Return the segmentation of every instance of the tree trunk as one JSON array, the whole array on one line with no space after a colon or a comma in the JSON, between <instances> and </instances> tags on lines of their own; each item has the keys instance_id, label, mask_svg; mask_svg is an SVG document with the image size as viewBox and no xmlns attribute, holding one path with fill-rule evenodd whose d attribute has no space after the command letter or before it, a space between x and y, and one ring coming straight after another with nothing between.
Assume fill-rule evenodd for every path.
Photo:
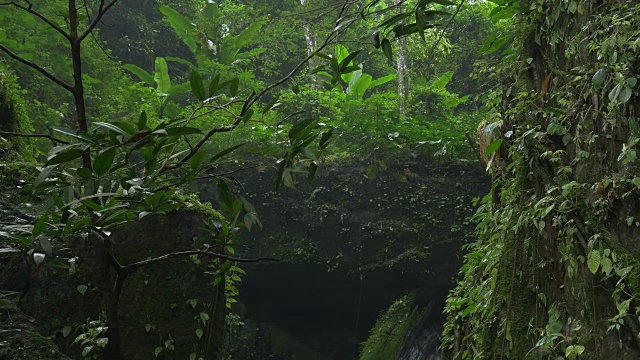
<instances>
[{"instance_id":1,"label":"tree trunk","mask_svg":"<svg viewBox=\"0 0 640 360\"><path fill-rule=\"evenodd\" d=\"M306 50L307 56L311 54L315 51L317 46L317 42L311 30L309 25L305 23L303 26L303 30L305 39L306 46ZM320 89L321 87L315 76L311 77L311 87L314 89ZM311 58L307 64L307 68L311 70L315 68L315 59ZM307 0L300 0L300 4L304 7Z\"/></svg>"},{"instance_id":2,"label":"tree trunk","mask_svg":"<svg viewBox=\"0 0 640 360\"><path fill-rule=\"evenodd\" d=\"M398 105L399 115L402 119L406 113L406 105L409 94L407 60L407 41L406 37L397 38L397 70L398 92ZM398 14L404 13L404 0L393 0L394 5L398 6Z\"/></svg>"}]
</instances>

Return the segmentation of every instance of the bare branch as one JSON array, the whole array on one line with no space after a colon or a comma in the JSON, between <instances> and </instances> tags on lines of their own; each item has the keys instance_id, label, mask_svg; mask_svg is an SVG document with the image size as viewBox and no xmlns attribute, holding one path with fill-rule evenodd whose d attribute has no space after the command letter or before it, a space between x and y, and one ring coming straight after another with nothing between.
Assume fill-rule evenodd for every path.
<instances>
[{"instance_id":1,"label":"bare branch","mask_svg":"<svg viewBox=\"0 0 640 360\"><path fill-rule=\"evenodd\" d=\"M30 138L45 138L49 139L54 142L64 144L70 144L69 142L56 138L48 134L28 134L18 133L14 132L0 131L0 135L9 136L21 137Z\"/></svg>"},{"instance_id":2,"label":"bare branch","mask_svg":"<svg viewBox=\"0 0 640 360\"><path fill-rule=\"evenodd\" d=\"M117 0L112 0L105 5L105 0L100 0L100 4L98 12L94 18L90 23L87 29L79 36L77 41L81 42L85 38L90 34L100 21L106 12L114 5L119 1Z\"/></svg>"},{"instance_id":3,"label":"bare branch","mask_svg":"<svg viewBox=\"0 0 640 360\"><path fill-rule=\"evenodd\" d=\"M63 35L67 40L71 39L69 34L56 24L38 12L32 9L33 5L30 1L24 1L29 5L26 7L13 1L5 3L0 3L0 6L12 5L37 17L43 21L48 25L59 33Z\"/></svg>"},{"instance_id":4,"label":"bare branch","mask_svg":"<svg viewBox=\"0 0 640 360\"><path fill-rule=\"evenodd\" d=\"M0 49L12 58L30 67L39 72L49 79L65 89L66 90L72 93L74 91L73 87L49 72L39 65L23 58L13 52L4 46L0 44Z\"/></svg>"},{"instance_id":5,"label":"bare branch","mask_svg":"<svg viewBox=\"0 0 640 360\"><path fill-rule=\"evenodd\" d=\"M213 252L200 250L192 250L190 251L174 252L157 257L133 263L123 266L123 268L128 270L128 272L135 272L138 268L167 260L178 257L198 255L230 261L239 262L250 263L264 261L279 261L279 259L266 257L252 258L239 258Z\"/></svg>"}]
</instances>

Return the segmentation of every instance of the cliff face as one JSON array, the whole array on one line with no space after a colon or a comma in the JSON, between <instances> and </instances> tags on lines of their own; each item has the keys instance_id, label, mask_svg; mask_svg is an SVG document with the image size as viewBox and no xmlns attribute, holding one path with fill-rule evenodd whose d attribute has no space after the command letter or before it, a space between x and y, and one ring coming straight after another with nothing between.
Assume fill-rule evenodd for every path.
<instances>
[{"instance_id":1,"label":"cliff face","mask_svg":"<svg viewBox=\"0 0 640 360\"><path fill-rule=\"evenodd\" d=\"M495 110L496 136L504 141L498 153L501 165L494 167L496 197L481 210L477 232L479 240L469 247L459 284L448 300L444 346L450 358L496 359L559 358L614 359L636 359L640 356L638 310L640 269L638 262L640 167L637 157L640 135L637 110L640 103L636 86L639 70L637 53L640 15L638 1L566 1L537 0L504 5L518 12L518 22L513 29L513 45L505 57L500 76L503 80Z\"/></svg>"},{"instance_id":2,"label":"cliff face","mask_svg":"<svg viewBox=\"0 0 640 360\"><path fill-rule=\"evenodd\" d=\"M456 165L435 163L428 160L413 160L402 163L386 161L328 166L318 174L312 188L302 183L295 189L283 189L282 195L274 193L274 178L271 170L248 172L238 176L264 225L263 230L255 229L242 235L236 248L250 256L275 256L283 261L278 264L254 264L242 267L248 272L240 289L240 300L245 306L243 315L265 331L263 338L295 338L299 354L307 354L304 358L340 359L357 354L381 313L395 301L409 292L415 292L414 305L422 309L431 302L433 308L427 320L416 323L428 328L442 323L441 312L447 294L453 285L452 279L459 269L460 246L472 239L473 198L487 193L487 177L476 164ZM293 351L280 343L294 343L278 340L269 347L276 353L285 354ZM210 196L204 187L200 194L205 199Z\"/></svg>"},{"instance_id":3,"label":"cliff face","mask_svg":"<svg viewBox=\"0 0 640 360\"><path fill-rule=\"evenodd\" d=\"M99 276L94 265L96 256L93 244L85 238L66 239L66 248L55 253L55 258L47 259L37 267L30 255L17 252L2 254L0 272L0 289L17 295L11 298L23 312L30 316L31 326L37 329L41 334L54 340L63 352L75 358L82 358L80 353L88 346L96 346L101 334L98 329L103 325L100 321L103 317L102 294L98 287ZM187 257L181 257L143 268L132 274L124 284L119 308L123 337L123 347L127 359L150 359L156 352L168 358L189 358L191 353L199 353L201 340L196 329L206 330L203 317L208 317L209 307L213 298L212 276L205 273L216 269L208 269L206 260ZM216 214L195 209L161 215L151 216L133 224L131 228L114 235L114 239L123 253L118 255L124 263L138 261L168 253L199 248L206 235L201 231L204 219ZM73 343L78 335L93 333L94 341L81 345ZM16 327L11 317L2 319L3 326Z\"/></svg>"}]
</instances>

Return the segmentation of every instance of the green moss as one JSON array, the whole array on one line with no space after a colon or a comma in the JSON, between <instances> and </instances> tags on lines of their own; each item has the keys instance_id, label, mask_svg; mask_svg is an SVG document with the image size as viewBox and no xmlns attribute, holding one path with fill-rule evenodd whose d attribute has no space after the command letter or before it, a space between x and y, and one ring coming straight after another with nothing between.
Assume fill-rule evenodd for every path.
<instances>
[{"instance_id":1,"label":"green moss","mask_svg":"<svg viewBox=\"0 0 640 360\"><path fill-rule=\"evenodd\" d=\"M221 221L227 221L223 214L214 209L210 202L203 203L199 200L197 196L193 194L186 195L182 194L174 194L174 199L183 205L185 210L189 210L198 212L211 218L215 220Z\"/></svg>"}]
</instances>

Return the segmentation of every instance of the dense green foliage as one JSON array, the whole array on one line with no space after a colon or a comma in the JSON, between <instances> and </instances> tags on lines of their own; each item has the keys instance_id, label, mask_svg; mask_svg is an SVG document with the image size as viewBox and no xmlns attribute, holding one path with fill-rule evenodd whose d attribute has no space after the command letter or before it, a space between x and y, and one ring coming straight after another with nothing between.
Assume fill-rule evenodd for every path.
<instances>
[{"instance_id":1,"label":"dense green foliage","mask_svg":"<svg viewBox=\"0 0 640 360\"><path fill-rule=\"evenodd\" d=\"M499 160L492 165L495 178L493 199L486 198L478 214L477 242L469 245L461 280L449 298L446 311L448 318L443 337L443 346L448 356L455 359L536 358L573 359L638 358L638 296L637 207L640 191L636 156L639 131L636 110L638 103L635 87L637 82L638 2L596 1L557 1L538 0L530 3L510 3L496 9L496 16L509 19L516 12L515 20L505 25L509 31L493 38L504 50L498 77L504 79L493 95L492 127L486 126L485 136L502 139Z\"/></svg>"},{"instance_id":2,"label":"dense green foliage","mask_svg":"<svg viewBox=\"0 0 640 360\"><path fill-rule=\"evenodd\" d=\"M75 248L66 240L79 237L97 251L93 267L98 273L105 316L79 324L60 324L65 339L73 326L77 349L84 357L120 359L121 292L129 276L143 267L176 257L187 257L212 276L212 296L197 315L193 349L189 358L217 359L227 355L227 325L240 330L240 320L230 313L243 272L239 262L265 260L236 257L237 229L261 226L261 220L233 175L247 168L274 168L274 188L305 186L323 164L357 162L368 163L365 176L373 181L382 167L408 158L455 162L476 162L477 155L500 156L493 171L503 202L483 206L477 217L480 242L470 245L462 281L450 298L444 344L454 357L512 354L486 339L497 334L509 340L511 332L526 331L528 324L504 321L496 315L514 291L525 293L529 290L497 275L510 273L504 258L538 264L509 243L519 229L512 219L519 218L532 235L572 221L571 212L582 207L604 218L605 200L582 204L569 203L597 184L607 188L620 184L628 194L632 191L637 125L627 121L635 85L632 54L636 47L615 39L637 37L628 19L598 17L591 26L610 21L620 33L599 33L589 40L590 51L609 60L607 65L575 69L553 63L554 76L572 78L562 90L555 82L551 97L548 82L534 94L518 69L523 63L536 67L543 57L529 46L549 37L554 47L559 40L545 33L557 31L553 24L528 38L540 16L558 21L562 13L549 13L545 3L524 12L526 28L510 21L518 9L515 2L414 1L399 5L376 0L357 5L318 0L290 4L284 1L154 1L128 2L59 0L43 2L18 1L0 4L0 73L0 111L1 151L2 161L37 161L37 171L21 162L3 166L2 173L27 192L35 222L26 226L3 225L0 237L13 250L28 254L37 266L72 268ZM574 104L560 95L598 95L606 89L609 102L601 102L612 138L619 124L636 137L626 136L620 157L625 174L576 183L569 175L568 164L588 157L594 149L560 149L588 129L570 126ZM129 247L111 240L113 233L145 218L197 207L205 216L203 241L187 252L171 251L132 259L122 255ZM362 351L362 358L391 359L421 316L406 297L383 314ZM626 279L636 276L628 267L629 257L606 241L605 218L584 224L592 227L586 258L591 268ZM543 316L536 319L533 333L545 336L537 348L558 353L584 352L585 338L541 331L549 318L556 322L548 327L555 329L561 312L560 301L546 294ZM501 139L480 154L475 154L468 135L484 119ZM616 302L626 309L615 320L619 326L632 305L625 295L633 284L621 281L616 288ZM565 240L562 256L572 267L579 255L569 256L577 226L558 230ZM195 189L216 193L212 209L185 195ZM169 338L145 353L160 356L174 352L176 340ZM527 179L539 169L533 159L543 158L552 168L545 178ZM468 318L476 328L459 340L452 333ZM579 53L579 31L564 50L568 59ZM584 6L569 0L561 12L585 12ZM575 94L570 89L592 79L594 88ZM546 72L534 69L533 84L544 84ZM538 309L539 303L522 300L517 306ZM403 183L414 179L410 170L400 177ZM530 351L518 343L517 357ZM532 190L532 182L550 187ZM598 134L584 142L598 144ZM478 350L459 349L460 343Z\"/></svg>"}]
</instances>

